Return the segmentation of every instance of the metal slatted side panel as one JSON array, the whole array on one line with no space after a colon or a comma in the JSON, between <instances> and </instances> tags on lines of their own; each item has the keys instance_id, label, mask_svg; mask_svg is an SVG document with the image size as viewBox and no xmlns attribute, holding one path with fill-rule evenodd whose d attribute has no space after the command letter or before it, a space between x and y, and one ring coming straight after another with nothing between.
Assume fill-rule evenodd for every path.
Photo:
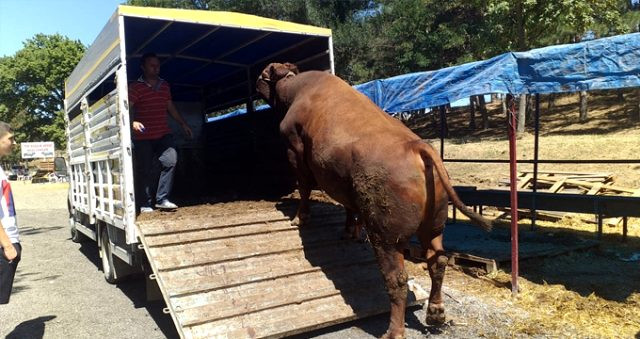
<instances>
[{"instance_id":1,"label":"metal slatted side panel","mask_svg":"<svg viewBox=\"0 0 640 339\"><path fill-rule=\"evenodd\" d=\"M294 334L388 311L389 302L375 258L369 245L342 239L345 217L342 209L334 206L327 208L312 207L314 217L311 225L300 228L291 225L289 217L275 207L216 217L220 212L213 206L211 211L198 211L181 213L179 220L168 220L164 215L137 222L143 244L166 302L178 329L184 338L247 337L277 337ZM417 298L410 291L409 304L415 304Z\"/></svg>"},{"instance_id":2,"label":"metal slatted side panel","mask_svg":"<svg viewBox=\"0 0 640 339\"><path fill-rule=\"evenodd\" d=\"M89 206L88 183L86 179L87 177L85 168L85 164L81 163L77 164L71 164L71 197L74 208L84 213L88 214L89 210Z\"/></svg>"},{"instance_id":3,"label":"metal slatted side panel","mask_svg":"<svg viewBox=\"0 0 640 339\"><path fill-rule=\"evenodd\" d=\"M89 107L86 114L85 130L88 136L88 160L91 171L90 185L95 218L119 227L123 227L123 217L124 213L123 204L121 165L122 159L120 126L119 122L120 116L118 108L118 99L117 90L114 90Z\"/></svg>"}]
</instances>

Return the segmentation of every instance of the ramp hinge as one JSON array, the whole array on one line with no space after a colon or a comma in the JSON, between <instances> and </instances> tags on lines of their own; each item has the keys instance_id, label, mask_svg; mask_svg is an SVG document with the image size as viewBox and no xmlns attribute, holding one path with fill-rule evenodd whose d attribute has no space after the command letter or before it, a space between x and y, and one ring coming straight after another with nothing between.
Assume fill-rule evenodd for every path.
<instances>
[{"instance_id":1,"label":"ramp hinge","mask_svg":"<svg viewBox=\"0 0 640 339\"><path fill-rule=\"evenodd\" d=\"M156 274L150 274L149 277L151 280L156 280L157 277Z\"/></svg>"},{"instance_id":2,"label":"ramp hinge","mask_svg":"<svg viewBox=\"0 0 640 339\"><path fill-rule=\"evenodd\" d=\"M167 308L163 308L163 313L166 314L170 314L170 310L167 306Z\"/></svg>"}]
</instances>

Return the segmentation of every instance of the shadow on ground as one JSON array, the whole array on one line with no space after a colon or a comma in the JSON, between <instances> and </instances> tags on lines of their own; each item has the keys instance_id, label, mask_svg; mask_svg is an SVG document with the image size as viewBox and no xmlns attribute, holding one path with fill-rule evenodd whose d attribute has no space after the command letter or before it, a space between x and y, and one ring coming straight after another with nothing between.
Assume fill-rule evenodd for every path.
<instances>
[{"instance_id":1,"label":"shadow on ground","mask_svg":"<svg viewBox=\"0 0 640 339\"><path fill-rule=\"evenodd\" d=\"M8 334L7 333L6 339L22 339L27 338L34 339L43 338L44 335L45 325L46 322L56 318L56 315L50 315L46 316L43 316L23 322L18 325Z\"/></svg>"},{"instance_id":2,"label":"shadow on ground","mask_svg":"<svg viewBox=\"0 0 640 339\"><path fill-rule=\"evenodd\" d=\"M164 300L151 301L147 301L146 294L146 283L143 274L136 274L131 276L123 282L117 284L112 288L118 288L131 300L135 308L145 308L163 334L168 338L179 338L178 334L170 315L164 314L162 309L166 307ZM95 265L98 270L101 270L101 260L98 253L97 243L90 241L81 244L80 251L89 261Z\"/></svg>"}]
</instances>

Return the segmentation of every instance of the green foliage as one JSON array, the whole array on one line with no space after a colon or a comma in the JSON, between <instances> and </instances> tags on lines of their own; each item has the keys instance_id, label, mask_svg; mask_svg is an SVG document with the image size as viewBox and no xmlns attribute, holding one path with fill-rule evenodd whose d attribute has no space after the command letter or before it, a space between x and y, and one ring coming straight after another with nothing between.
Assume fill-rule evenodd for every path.
<instances>
[{"instance_id":1,"label":"green foliage","mask_svg":"<svg viewBox=\"0 0 640 339\"><path fill-rule=\"evenodd\" d=\"M57 149L63 149L66 145L64 127L64 81L70 74L83 55L85 48L79 41L74 41L58 34L50 35L38 34L24 42L24 47L13 56L0 58L0 118L10 123L15 129L18 142L31 141L54 141Z\"/></svg>"},{"instance_id":2,"label":"green foliage","mask_svg":"<svg viewBox=\"0 0 640 339\"><path fill-rule=\"evenodd\" d=\"M623 15L631 10L628 0L586 0L582 1L566 0L553 1L533 0L454 0L450 1L422 0L249 0L242 1L224 0L128 0L129 4L136 5L234 11L301 23L328 27L333 30L336 71L342 78L353 83L410 72L437 69L470 61L488 58L512 50L522 50L554 44L576 42L590 29L598 36L605 36L636 30L640 21L637 17L628 16L625 22Z\"/></svg>"}]
</instances>

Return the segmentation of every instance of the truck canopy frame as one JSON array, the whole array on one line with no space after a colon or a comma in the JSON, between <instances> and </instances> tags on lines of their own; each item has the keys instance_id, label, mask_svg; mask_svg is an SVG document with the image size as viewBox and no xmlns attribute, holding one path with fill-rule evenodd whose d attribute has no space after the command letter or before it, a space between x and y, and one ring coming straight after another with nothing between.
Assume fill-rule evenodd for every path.
<instances>
[{"instance_id":1,"label":"truck canopy frame","mask_svg":"<svg viewBox=\"0 0 640 339\"><path fill-rule=\"evenodd\" d=\"M128 82L134 80L140 75L140 57L147 52L154 52L161 58L163 70L161 76L171 84L174 100L181 101L202 100L205 104L205 111L209 112L252 101L255 97L255 80L264 66L273 61L297 63L301 70L316 69L333 71L332 30L238 13L142 7L120 5L65 83L65 96L68 112L79 112L78 108L83 96L101 86L106 88L99 93L109 93L115 86L108 82L100 83L107 77L115 72L115 67L121 64L126 65Z\"/></svg>"}]
</instances>

